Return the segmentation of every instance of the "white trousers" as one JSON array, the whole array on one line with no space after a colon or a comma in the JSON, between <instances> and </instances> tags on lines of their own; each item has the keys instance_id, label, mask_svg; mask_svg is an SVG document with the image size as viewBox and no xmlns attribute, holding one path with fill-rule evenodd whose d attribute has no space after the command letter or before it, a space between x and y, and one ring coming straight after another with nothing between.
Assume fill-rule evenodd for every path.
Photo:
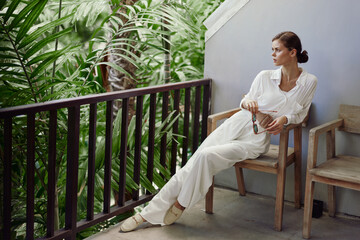
<instances>
[{"instance_id":1,"label":"white trousers","mask_svg":"<svg viewBox=\"0 0 360 240\"><path fill-rule=\"evenodd\" d=\"M180 204L188 209L195 205L199 200L203 199L212 183L213 176L222 170L232 167L238 161L257 158L260 154L265 153L268 149L270 141L270 137L267 133L255 134L252 129L251 113L247 111L242 110L228 119L206 138L184 167L180 169L154 197L142 211L141 216L149 222L153 224L159 224L164 225L163 220L167 210L178 200ZM259 131L263 130L259 125Z\"/></svg>"}]
</instances>

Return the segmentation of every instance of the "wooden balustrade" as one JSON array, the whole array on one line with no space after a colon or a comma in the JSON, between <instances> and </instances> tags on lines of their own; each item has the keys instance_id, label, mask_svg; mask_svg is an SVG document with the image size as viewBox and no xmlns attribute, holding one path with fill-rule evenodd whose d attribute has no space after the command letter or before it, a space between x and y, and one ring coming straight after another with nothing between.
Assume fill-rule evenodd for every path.
<instances>
[{"instance_id":1,"label":"wooden balustrade","mask_svg":"<svg viewBox=\"0 0 360 240\"><path fill-rule=\"evenodd\" d=\"M47 170L48 174L47 185L47 233L41 239L76 239L76 234L81 231L98 223L130 210L150 200L154 196L148 192L141 196L138 189L133 191L131 200L125 201L126 165L129 112L129 98L136 98L136 115L134 165L134 174L133 179L138 185L140 181L140 168L143 106L144 96L150 95L149 134L147 150L147 171L146 175L150 182L153 181L155 134L156 127L155 122L158 96L162 96L161 120L165 121L169 113L169 107L175 112L174 117L182 110L184 121L183 132L179 132L179 120L175 121L172 127L173 134L183 135L182 144L182 167L186 163L188 156L188 149L195 151L199 144L199 132L201 131L201 141L206 137L207 117L209 113L211 79L204 79L185 82L93 95L14 107L0 109L0 119L3 123L4 150L3 167L3 202L3 227L2 231L3 239L11 239L11 224L12 216L11 193L13 183L11 179L11 166L15 149L13 142L14 118L21 115L27 115L27 136L26 183L19 183L27 187L26 210L26 239L34 239L34 188L35 162L36 114L43 113L49 113L48 123L48 159ZM68 108L68 121L66 173L66 198L65 228L54 231L56 178L55 180L58 116L58 110ZM77 222L77 202L79 159L79 139L81 106L89 105L88 165L87 198L87 208L86 219ZM103 211L98 214L94 214L94 187L97 116L97 105L102 102L106 102L106 114L104 180ZM122 100L122 115L119 182L118 190L119 194L116 206L111 206L112 155L112 147L114 104L116 100ZM177 136L173 138L171 147L167 146L166 133L161 138L160 157L160 163L166 167L166 161L170 162L170 171L172 175L176 173L176 163L179 144ZM190 116L193 122L192 133L192 140L189 142ZM171 159L167 159L166 152L171 148ZM191 88L195 88L194 100L191 99ZM169 97L173 97L173 106L169 106ZM180 99L181 91L184 91L184 99ZM195 107L190 115L191 103ZM200 116L202 106L201 123Z\"/></svg>"}]
</instances>

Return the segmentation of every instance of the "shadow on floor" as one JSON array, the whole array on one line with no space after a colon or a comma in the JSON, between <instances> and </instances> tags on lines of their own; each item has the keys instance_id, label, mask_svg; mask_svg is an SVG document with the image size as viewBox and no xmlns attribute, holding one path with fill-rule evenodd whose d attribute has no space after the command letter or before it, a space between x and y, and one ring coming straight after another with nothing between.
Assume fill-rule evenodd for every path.
<instances>
[{"instance_id":1,"label":"shadow on floor","mask_svg":"<svg viewBox=\"0 0 360 240\"><path fill-rule=\"evenodd\" d=\"M119 224L112 227L101 233L95 235L87 239L96 240L161 240L239 240L245 239L254 240L264 239L269 240L294 239L302 239L302 231L303 209L295 209L291 203L286 203L284 209L283 232L278 232L273 229L273 224L275 200L273 198L265 197L253 194L248 194L244 197L239 196L238 192L231 190L215 188L214 203L214 214L206 214L204 210L204 201L199 202L196 206L191 209L186 210L181 218L173 225L164 227L154 226L148 223L143 224L137 231L125 233L119 232ZM341 240L350 240L360 239L360 219L353 219L341 217L332 218L325 213L322 217L312 220L312 239Z\"/></svg>"}]
</instances>

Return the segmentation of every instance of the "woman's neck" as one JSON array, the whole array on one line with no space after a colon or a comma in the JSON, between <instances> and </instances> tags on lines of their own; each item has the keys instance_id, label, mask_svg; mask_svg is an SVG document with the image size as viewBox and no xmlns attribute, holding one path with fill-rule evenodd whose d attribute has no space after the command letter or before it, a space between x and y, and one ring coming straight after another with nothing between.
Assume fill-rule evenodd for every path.
<instances>
[{"instance_id":1,"label":"woman's neck","mask_svg":"<svg viewBox=\"0 0 360 240\"><path fill-rule=\"evenodd\" d=\"M287 82L289 82L296 81L300 75L301 74L301 70L298 66L297 64L293 64L286 66L282 66L282 79Z\"/></svg>"}]
</instances>

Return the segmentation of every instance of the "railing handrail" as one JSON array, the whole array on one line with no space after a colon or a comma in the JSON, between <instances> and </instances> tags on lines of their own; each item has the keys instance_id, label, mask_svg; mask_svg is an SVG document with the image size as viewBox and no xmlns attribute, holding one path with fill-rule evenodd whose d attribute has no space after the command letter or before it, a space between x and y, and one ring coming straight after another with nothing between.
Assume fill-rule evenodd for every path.
<instances>
[{"instance_id":1,"label":"railing handrail","mask_svg":"<svg viewBox=\"0 0 360 240\"><path fill-rule=\"evenodd\" d=\"M198 86L207 85L210 83L211 79L207 78L208 79L194 80L184 82L172 83L159 85L140 88L130 89L121 91L87 95L78 97L63 99L55 100L46 102L30 104L4 108L0 109L0 118L7 118L31 113L38 112L53 110L61 108L67 108L76 105L81 105L108 101L125 98L134 97L141 95L163 92L171 90L175 90L183 88L194 87Z\"/></svg>"}]
</instances>

